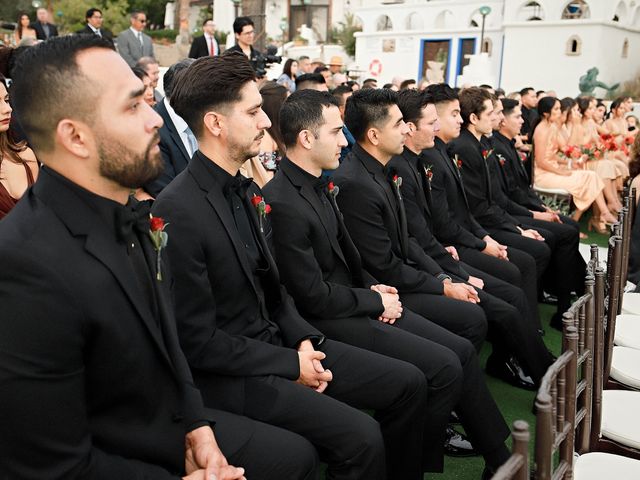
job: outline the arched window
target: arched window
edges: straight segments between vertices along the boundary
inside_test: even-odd
[[[391,20],[389,16],[385,15],[382,15],[377,19],[376,24],[376,31],[389,31],[393,29],[393,25]]]
[[[437,15],[434,24],[434,28],[439,29],[444,29],[449,28],[454,26],[454,21],[455,19],[453,13],[449,10],[444,10]]]
[[[622,1],[620,1],[617,6],[614,15],[612,19],[612,21],[619,22],[626,22],[627,20],[627,9],[626,4]]]
[[[623,42],[622,53],[622,58],[627,58],[628,56],[629,45],[629,41],[626,37]]]
[[[484,38],[483,41],[481,48],[481,52],[486,52],[490,57],[492,54],[492,40],[489,38]]]
[[[573,56],[577,56],[581,54],[582,41],[579,36],[575,35],[570,37],[567,41],[566,48],[566,55]]]
[[[424,28],[424,24],[423,19],[420,14],[416,12],[412,12],[407,16],[406,21],[405,28],[408,30],[421,30]]]
[[[585,0],[570,0],[566,5],[562,13],[562,19],[586,19],[590,18],[590,11],[589,6]]]
[[[543,8],[538,1],[526,1],[520,8],[517,14],[517,21],[537,21],[544,20],[545,16],[545,13]]]

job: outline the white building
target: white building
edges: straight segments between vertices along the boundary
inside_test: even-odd
[[[393,77],[440,80],[456,85],[470,54],[479,53],[482,21],[481,7],[490,7],[490,12],[485,18],[483,50],[489,53],[485,75],[486,81],[509,92],[530,86],[537,89],[554,90],[561,96],[579,94],[578,79],[594,66],[600,70],[598,79],[608,85],[629,80],[640,72],[640,0],[453,0],[365,0],[352,9],[363,25],[363,32],[357,33],[356,62],[366,71],[365,75],[379,78],[379,84],[391,81]]]

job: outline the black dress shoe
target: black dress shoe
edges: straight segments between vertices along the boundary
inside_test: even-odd
[[[533,391],[537,390],[537,388],[531,377],[525,374],[515,358],[511,357],[506,361],[499,361],[490,357],[487,362],[486,367],[486,373],[494,377],[502,380],[518,388]]]
[[[541,302],[550,305],[557,305],[558,301],[558,299],[556,295],[545,292],[543,292],[542,295]]]
[[[468,439],[464,434],[457,431],[451,426],[447,426],[444,448],[444,453],[449,456],[456,457],[465,457],[479,455],[477,453]]]

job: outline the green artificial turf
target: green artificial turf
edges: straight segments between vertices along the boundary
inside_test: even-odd
[[[533,462],[533,449],[535,438],[535,420],[532,409],[535,393],[515,388],[501,381],[489,376],[485,376],[489,388],[510,428],[515,420],[521,419],[526,421],[529,425],[530,431],[530,458]],[[459,458],[445,457],[445,463],[444,474],[428,474],[423,478],[433,480],[478,480],[485,464],[481,456],[467,458]],[[560,354],[561,344],[561,333],[548,325],[556,306],[539,304],[541,320],[546,332],[544,339],[546,345],[556,356]],[[588,234],[588,238],[580,241],[586,244],[596,244],[601,247],[607,248],[608,236],[592,232],[587,232],[588,217],[581,219],[581,231]],[[492,349],[486,342],[480,354],[481,365],[485,365],[487,357]],[[510,438],[507,446],[511,448]],[[477,411],[478,415],[482,415],[482,411]]]

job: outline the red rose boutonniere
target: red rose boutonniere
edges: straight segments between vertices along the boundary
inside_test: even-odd
[[[252,205],[256,208],[256,211],[258,215],[259,221],[259,226],[261,233],[264,233],[263,224],[263,220],[267,217],[265,216],[271,212],[271,206],[264,201],[263,197],[258,195],[254,194],[251,200]]]
[[[458,154],[455,154],[453,158],[453,162],[455,166],[456,166],[458,170],[461,170],[463,163],[461,159],[459,158]]]
[[[397,194],[400,199],[402,198],[400,188],[402,184],[402,177],[401,177],[396,174],[394,174],[392,178],[392,183]]]
[[[505,167],[504,166],[506,162],[506,161],[505,157],[501,154],[497,154],[497,157],[499,161],[501,167]]]
[[[493,153],[493,149],[488,150],[484,149],[486,150],[482,150],[482,155],[484,160],[486,161],[489,156]]]
[[[339,187],[334,184],[333,182],[329,182],[328,185],[328,191],[331,197],[335,200],[335,199],[339,193]]]
[[[161,262],[161,250],[166,247],[168,242],[168,235],[164,230],[168,223],[165,223],[163,218],[150,215],[150,227],[149,234],[157,254],[156,263],[156,270],[157,272],[156,277],[158,281],[162,281]]]
[[[424,168],[426,177],[428,180],[430,185],[433,177],[433,173],[432,170],[433,166],[431,165],[429,165]]]

